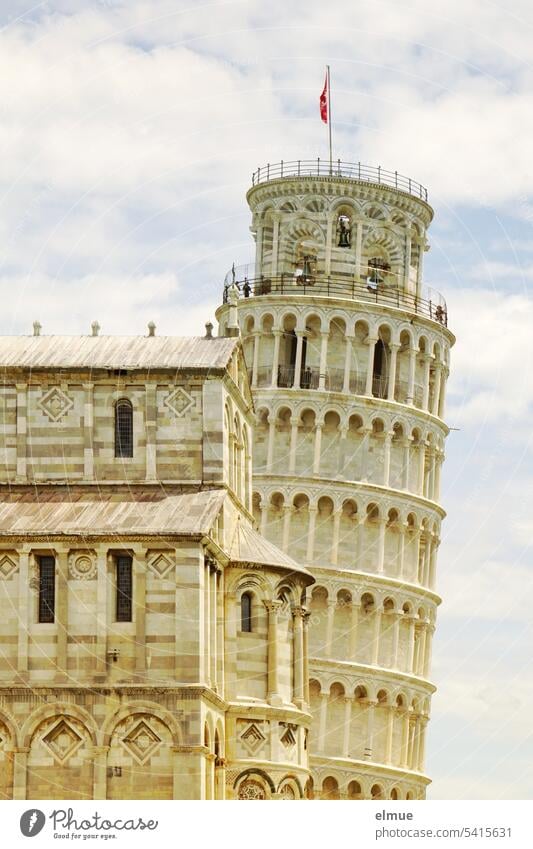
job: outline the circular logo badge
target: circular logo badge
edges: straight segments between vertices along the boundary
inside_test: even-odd
[[[38,809],[29,809],[23,813],[20,819],[20,829],[23,835],[27,837],[33,837],[40,833],[45,824],[46,818],[44,813]]]

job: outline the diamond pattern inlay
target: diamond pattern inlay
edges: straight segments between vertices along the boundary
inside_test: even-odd
[[[147,724],[144,720],[141,720],[125,738],[121,742],[128,752],[135,758],[138,763],[143,764],[151,758],[162,742],[158,736]]]
[[[52,422],[56,422],[65,416],[72,408],[74,404],[73,400],[62,390],[58,387],[53,387],[45,393],[39,401],[38,405]]]
[[[62,763],[72,756],[82,743],[83,739],[64,719],[57,724],[42,738],[43,742],[58,761]]]
[[[182,387],[178,387],[164,399],[164,405],[168,408],[178,417],[182,417],[185,413],[189,411],[194,404],[194,400]]]
[[[7,579],[11,577],[16,572],[18,567],[16,563],[9,556],[5,555],[0,559],[0,577]]]
[[[266,738],[259,728],[255,724],[251,724],[243,733],[241,736],[241,740],[249,751],[253,753],[265,742]]]
[[[161,578],[165,577],[170,570],[174,567],[173,561],[163,553],[161,553],[151,558],[148,563],[148,567],[152,573],[156,575],[156,577]]]

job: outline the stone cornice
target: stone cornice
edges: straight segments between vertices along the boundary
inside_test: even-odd
[[[348,769],[352,774],[355,769],[363,773],[368,773],[372,775],[379,775],[384,778],[389,777],[393,779],[401,779],[420,782],[426,786],[430,784],[431,780],[424,774],[413,771],[405,768],[382,764],[378,762],[356,759],[331,756],[325,756],[315,755],[310,757],[310,762],[314,768],[322,767],[327,768]]]
[[[382,676],[383,680],[405,683],[412,689],[418,689],[423,696],[433,695],[436,691],[436,686],[425,679],[397,670],[393,670],[383,667],[337,660],[309,657],[309,664],[316,669],[321,669],[325,672],[332,670],[343,674],[352,673],[357,679],[366,678],[373,681]]]

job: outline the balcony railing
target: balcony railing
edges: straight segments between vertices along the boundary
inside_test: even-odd
[[[448,321],[446,302],[442,295],[434,289],[425,286],[422,297],[409,293],[397,286],[369,279],[366,283],[358,282],[350,278],[334,277],[318,274],[307,277],[284,274],[277,276],[250,278],[245,275],[239,279],[239,269],[233,269],[226,275],[222,301],[227,304],[229,288],[234,284],[239,298],[251,298],[272,295],[281,295],[337,298],[396,307],[431,319],[447,327]]]
[[[313,160],[306,160],[284,161],[260,167],[252,174],[252,186],[277,179],[310,176],[342,178],[388,186],[407,193],[421,199],[427,203],[428,199],[427,189],[423,186],[410,178],[400,174],[396,171],[391,171],[384,169],[380,166],[370,166],[359,163],[349,163],[343,162],[339,159],[333,162],[331,166],[328,160],[318,158]]]
[[[345,374],[343,369],[329,368],[324,375],[324,391],[343,393],[344,389],[344,380]],[[315,390],[320,389],[320,373],[318,368],[305,366],[301,371],[299,388]],[[279,365],[277,372],[277,382],[273,385],[279,388],[295,388],[295,368],[291,365]],[[349,373],[349,394],[362,396],[366,395],[366,377],[361,374]],[[384,377],[374,377],[372,383],[372,397],[386,399],[388,392],[388,379]],[[271,388],[272,374],[272,366],[257,368],[257,388]],[[395,386],[394,401],[401,403],[408,403],[408,382],[396,379]],[[418,408],[422,408],[423,402],[423,387],[415,383],[412,403]],[[248,368],[248,377],[251,384],[253,375],[252,369]]]

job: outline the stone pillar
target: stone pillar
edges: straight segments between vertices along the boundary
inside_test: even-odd
[[[294,649],[293,662],[294,692],[294,702],[298,707],[302,708],[305,703],[304,680],[304,653],[303,622],[305,614],[305,610],[301,607],[294,606],[292,610],[293,618]]]
[[[412,615],[408,617],[409,621],[409,630],[408,639],[406,672],[409,674],[414,674],[413,664],[414,660],[415,640],[415,635],[416,617]]]
[[[256,279],[260,278],[262,273],[263,238],[263,231],[264,227],[263,222],[257,225],[255,233],[256,251],[255,264],[255,268],[254,275]]]
[[[391,448],[392,439],[394,435],[393,432],[386,432],[384,437],[383,458],[383,485],[389,488],[390,482],[390,470]]]
[[[272,259],[272,276],[275,277],[278,275],[279,241],[279,230],[281,215],[280,211],[272,213],[273,227]]]
[[[402,720],[401,754],[401,767],[405,769],[408,768],[409,762],[409,737],[410,717],[409,710],[407,706],[401,714]]]
[[[95,746],[93,749],[93,800],[105,800],[107,797],[107,778],[106,774],[109,746]]]
[[[289,503],[288,505],[284,505],[283,509],[284,513],[283,517],[282,538],[282,545],[281,547],[283,551],[288,551],[289,546],[290,534],[290,527],[292,511],[292,507]]]
[[[349,757],[350,736],[351,728],[351,717],[353,697],[345,697],[344,701],[345,705],[344,722],[344,727],[342,756],[345,758]]]
[[[328,658],[332,657],[332,647],[334,623],[334,619],[336,607],[336,601],[334,600],[328,599],[328,610],[326,628],[326,637],[324,649],[324,656]]]
[[[425,452],[426,444],[422,439],[418,445],[418,494],[422,496],[424,495],[424,478],[425,456]]]
[[[432,641],[433,635],[435,628],[430,622],[426,626],[426,636],[425,649],[423,671],[423,677],[427,679],[429,676],[429,672],[431,663],[432,645]]]
[[[260,532],[263,537],[267,538],[267,531],[266,533],[268,514],[268,505],[263,497],[261,497],[260,504],[261,515],[260,522]]]
[[[305,609],[303,616],[303,676],[304,698],[305,704],[309,705],[310,701],[309,682],[309,624],[310,612]]]
[[[268,650],[267,673],[267,680],[268,700],[270,704],[275,705],[281,704],[281,699],[278,691],[279,687],[278,680],[278,612],[282,605],[281,601],[270,600],[264,602],[266,608],[268,613]]]
[[[394,617],[393,625],[392,646],[392,661],[391,665],[393,669],[398,669],[399,631],[400,633],[400,618],[401,614],[395,611],[393,615]]]
[[[423,580],[422,582],[424,586],[429,586],[430,572],[431,548],[431,535],[430,531],[426,529],[425,536],[423,571]]]
[[[136,641],[135,654],[135,667],[136,673],[145,673],[146,669],[146,550],[143,549],[134,551],[134,587],[133,591],[135,626],[135,637]]]
[[[312,563],[314,559],[314,547],[317,511],[317,507],[310,504],[308,509],[309,515],[309,522],[307,546],[306,559],[308,563]]]
[[[209,561],[209,567],[210,613],[211,617],[210,636],[210,656],[211,664],[210,675],[212,688],[216,691],[218,690],[217,670],[218,668],[217,645],[217,569],[214,562]]]
[[[27,793],[27,765],[28,755],[30,751],[30,747],[15,747],[13,750],[13,800],[25,800]]]
[[[16,478],[17,482],[24,482],[27,477],[27,433],[28,425],[27,416],[28,394],[28,387],[26,383],[16,383],[16,390],[17,395],[16,406]]]
[[[258,372],[259,350],[260,343],[261,339],[261,335],[259,331],[254,331],[253,336],[254,343],[253,348],[253,360],[252,367],[251,388],[253,389],[257,388],[258,380]]]
[[[57,592],[55,604],[55,619],[57,634],[56,675],[62,679],[68,675],[67,664],[68,609],[68,551],[58,551],[56,558],[56,584]]]
[[[360,516],[358,522],[358,527],[356,547],[356,569],[362,569],[363,547],[364,540],[365,534],[365,516]]]
[[[405,535],[407,531],[408,526],[403,523],[399,527],[400,540],[399,543],[399,561],[398,576],[401,580],[404,578],[405,556]]]
[[[324,267],[326,276],[331,275],[331,263],[332,245],[336,227],[335,228],[336,221],[334,217],[332,218],[328,218],[326,224],[326,234],[325,257]]]
[[[405,437],[402,443],[403,451],[402,473],[401,486],[402,490],[409,490],[410,470],[410,447],[412,439],[411,437]]]
[[[329,332],[321,332],[321,346],[320,353],[319,376],[319,390],[325,390],[326,386],[327,366],[327,357]]]
[[[28,637],[29,621],[30,617],[29,612],[29,561],[30,555],[27,549],[22,549],[19,555],[18,588],[18,638],[17,661],[17,669],[19,673],[25,674],[28,670]]]
[[[377,561],[377,572],[381,574],[384,572],[384,560],[385,544],[386,522],[386,518],[380,518],[379,521],[378,552]]]
[[[109,578],[108,575],[108,560],[107,551],[103,546],[97,549],[97,592],[96,615],[96,643],[95,674],[99,676],[106,676],[107,668],[107,636],[108,632],[107,613],[107,590]]]
[[[413,744],[412,763],[412,767],[415,771],[419,771],[419,763],[420,741],[420,726],[419,717],[417,717],[415,721],[413,735]]]
[[[439,402],[438,411],[438,415],[441,419],[444,416],[445,402],[446,387],[447,383],[448,371],[446,368],[443,368],[443,372],[441,376],[441,381]]]
[[[382,610],[376,609],[374,613],[374,629],[372,647],[372,655],[371,664],[375,666],[379,665],[379,655],[381,631]]]
[[[271,388],[276,388],[278,380],[279,354],[280,352],[280,343],[281,339],[282,331],[278,329],[273,329],[274,341],[274,345],[272,365]]]
[[[356,223],[356,232],[355,255],[355,277],[358,282],[361,278],[362,245],[363,222],[359,220]]]
[[[429,589],[435,589],[436,581],[436,564],[439,541],[438,539],[434,538],[431,548],[430,561],[429,584]]]
[[[432,409],[431,411],[434,416],[438,416],[439,410],[440,389],[442,368],[440,362],[438,362],[435,368],[435,372],[433,392],[433,398]]]
[[[344,394],[350,394],[351,363],[352,357],[352,347],[354,336],[347,334],[345,336],[345,358],[344,367],[343,388],[342,390]]]
[[[156,435],[157,417],[157,385],[154,383],[148,383],[145,390],[146,394],[146,418],[145,422],[146,442],[146,481],[157,481]]]
[[[347,435],[348,431],[347,427],[342,427],[341,425],[340,430],[339,449],[338,466],[338,470],[337,477],[344,478],[344,474],[346,462],[346,451]]]
[[[321,698],[319,722],[318,747],[318,751],[323,752],[325,747],[325,738],[327,722],[327,713],[329,694],[327,693],[321,693]]]
[[[428,718],[425,716],[420,716],[420,723],[419,736],[420,740],[419,747],[418,769],[420,772],[424,772],[425,754],[426,730]]]
[[[424,675],[426,648],[427,622],[426,624],[425,620],[422,624],[420,629],[419,642],[418,660],[417,667],[417,675],[422,676]]]
[[[322,422],[315,424],[314,456],[313,465],[313,475],[320,475],[321,444],[321,440],[323,424]]]
[[[416,358],[417,352],[415,348],[409,347],[409,361],[408,384],[406,402],[408,404],[413,404],[414,400],[415,384],[416,362]]]
[[[84,478],[90,480],[94,479],[94,464],[93,441],[94,409],[94,386],[93,382],[83,383],[84,395],[84,417],[83,424],[84,446]]]
[[[404,274],[404,289],[406,292],[410,291],[410,282],[409,278],[410,274],[411,256],[412,245],[411,242],[411,234],[408,230],[405,235],[405,251]]]
[[[274,413],[271,409],[269,412],[269,427],[267,447],[266,469],[267,473],[272,471],[273,459],[273,454],[275,441],[276,425],[275,419],[270,417],[274,417]]]
[[[224,572],[219,570],[216,574],[217,596],[217,655],[218,659],[217,678],[217,691],[223,699],[225,696],[225,657],[224,634],[224,599],[225,595],[224,584]]]
[[[337,565],[338,559],[338,554],[340,531],[340,523],[342,514],[342,510],[335,510],[333,517],[333,535],[331,551],[331,561],[332,565]]]
[[[356,663],[357,643],[359,616],[360,608],[358,604],[352,603],[351,620],[351,627],[349,641],[349,660]]]
[[[423,374],[423,388],[422,409],[429,411],[429,381],[431,361],[432,359],[431,355],[425,355],[423,358],[424,367]]]
[[[300,422],[298,417],[293,417],[290,419],[291,429],[289,455],[289,473],[292,474],[295,472],[296,464],[296,457],[298,434],[298,429]]]
[[[388,708],[385,751],[385,761],[388,765],[392,763],[392,749],[393,741],[394,719],[395,712],[394,708],[391,704]]]
[[[418,298],[422,297],[423,287],[423,258],[425,247],[425,238],[423,237],[418,240],[419,248],[419,253],[417,269],[417,287],[416,292]]]
[[[374,363],[375,347],[377,340],[377,338],[369,336],[366,341],[368,348],[368,352],[367,371],[366,378],[365,395],[372,397],[373,393],[373,373]]]
[[[362,432],[363,436],[361,447],[361,468],[360,477],[362,481],[367,481],[367,472],[369,448],[369,441],[370,437],[371,429],[363,427],[359,429]]]
[[[304,330],[295,330],[297,340],[294,373],[293,386],[295,389],[299,389],[301,385],[302,353],[303,355],[303,344]]]
[[[366,743],[364,754],[364,760],[371,760],[373,755],[374,731],[375,709],[377,702],[373,700],[368,700],[366,712],[367,716]]]
[[[397,357],[398,351],[400,346],[397,344],[389,344],[391,354],[388,379],[387,399],[391,400],[395,400],[395,385],[396,379]]]

